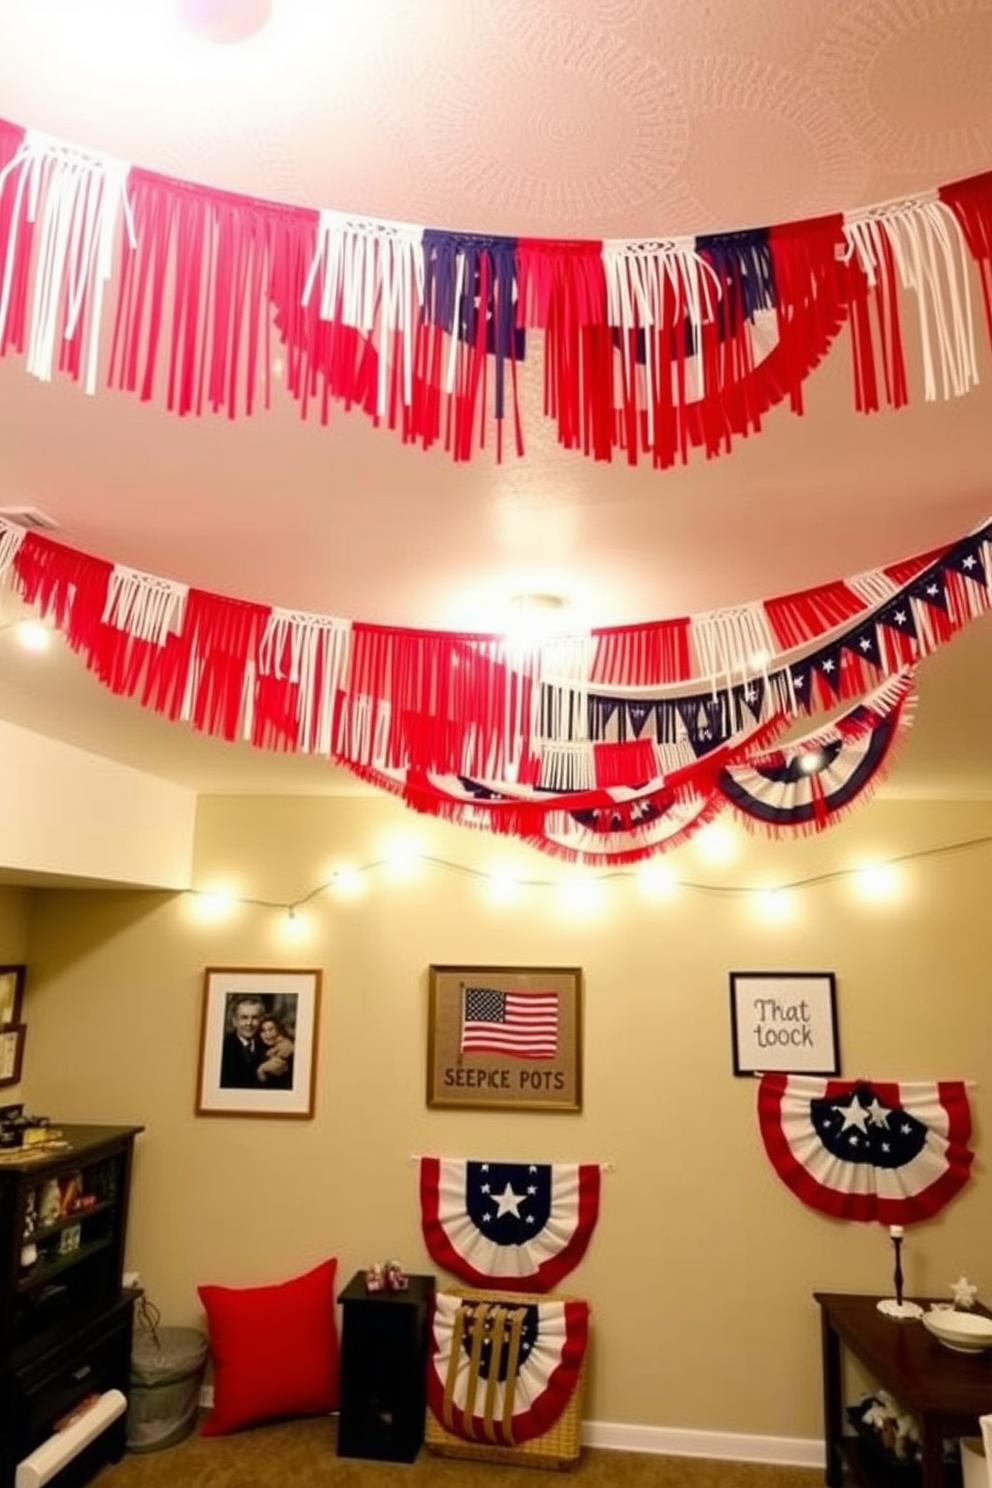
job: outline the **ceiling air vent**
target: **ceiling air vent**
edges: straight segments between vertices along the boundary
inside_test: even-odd
[[[53,517],[38,508],[30,506],[12,506],[10,507],[0,507],[0,517],[15,525],[31,531],[50,531],[58,528],[59,524]]]

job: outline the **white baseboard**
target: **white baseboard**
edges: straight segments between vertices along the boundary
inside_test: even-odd
[[[815,1439],[789,1438],[690,1430],[621,1423],[586,1421],[581,1428],[583,1445],[606,1450],[620,1450],[643,1454],[805,1467],[823,1470],[825,1463],[824,1442]],[[213,1405],[213,1385],[207,1384],[200,1389],[200,1405],[208,1410]]]
[[[805,1467],[823,1470],[825,1463],[825,1445],[820,1439],[789,1438],[647,1426],[631,1424],[585,1421],[582,1428],[582,1440],[585,1445],[608,1450],[621,1450],[645,1454]]]

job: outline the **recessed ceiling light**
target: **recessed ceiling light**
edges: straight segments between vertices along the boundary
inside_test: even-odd
[[[229,43],[245,40],[259,32],[269,20],[271,12],[271,0],[176,0],[181,23],[197,35],[214,42]]]

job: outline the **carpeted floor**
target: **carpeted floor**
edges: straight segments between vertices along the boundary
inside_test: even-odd
[[[549,1475],[533,1468],[445,1459],[423,1449],[412,1466],[337,1457],[334,1420],[319,1418],[263,1427],[226,1437],[204,1439],[198,1435],[163,1451],[128,1455],[118,1464],[103,1469],[93,1480],[93,1488],[290,1488],[409,1488],[540,1488]],[[635,1454],[586,1449],[575,1469],[552,1476],[559,1481],[576,1482],[583,1488],[788,1488],[823,1488],[821,1471]]]

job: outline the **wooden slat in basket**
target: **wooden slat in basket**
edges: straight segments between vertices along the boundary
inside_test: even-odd
[[[448,1431],[428,1407],[425,1430],[425,1444],[429,1450],[446,1457],[564,1470],[577,1464],[581,1450],[581,1411],[588,1356],[587,1348],[573,1393],[560,1416],[546,1432],[518,1446],[504,1446],[469,1440]],[[503,1293],[460,1288],[444,1288],[448,1293],[468,1301],[490,1302],[508,1305],[582,1300],[570,1295],[542,1293]]]

